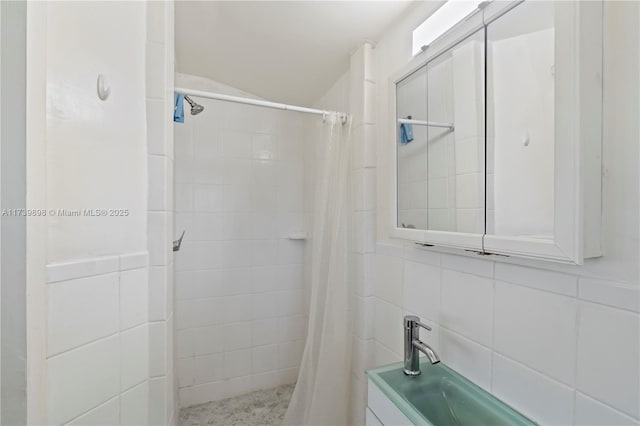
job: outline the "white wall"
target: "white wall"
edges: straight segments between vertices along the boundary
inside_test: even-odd
[[[147,310],[147,288],[148,258],[146,252],[105,257],[68,263],[48,264],[47,269],[47,383],[47,424],[121,424],[142,425],[148,423],[149,365]]]
[[[26,4],[9,2],[1,4],[0,90],[2,94],[1,105],[0,150],[1,190],[0,205],[1,209],[26,208],[26,164],[25,160],[26,114],[25,92],[26,88]],[[0,294],[2,318],[1,362],[2,378],[1,382],[2,410],[0,422],[8,424],[18,424],[26,422],[26,354],[27,350],[26,335],[26,299],[25,274],[26,218],[22,216],[2,216],[1,223],[2,248],[0,266],[1,276]]]
[[[146,250],[146,151],[144,142],[146,137],[145,114],[145,4],[129,5],[104,3],[53,3],[48,5],[47,46],[47,209],[129,209],[129,215],[124,217],[72,217],[48,216],[48,262],[59,262],[91,256],[99,256]],[[111,95],[105,103],[96,95],[96,78],[102,72],[111,84]]]
[[[375,122],[376,106],[374,102],[375,94],[379,79],[373,64],[374,56],[372,43],[365,42],[351,55],[349,74],[349,111],[352,116],[352,197],[353,201],[352,228],[352,267],[351,308],[353,312],[352,369],[352,387],[350,424],[363,424],[366,401],[366,381],[364,370],[372,366],[374,341],[372,332],[373,318],[373,300],[370,289],[375,249],[375,224],[376,220],[375,201],[375,189],[377,176],[375,147],[376,143],[376,129]]]
[[[306,335],[307,295],[303,272],[305,242],[288,239],[292,233],[305,230],[305,165],[306,117],[301,114],[193,97],[206,108],[198,116],[191,116],[185,102],[185,123],[175,123],[175,236],[186,230],[181,250],[176,255],[175,273],[176,307],[176,339],[175,346],[180,405],[185,406],[221,399],[257,390],[295,382]],[[176,86],[254,97],[229,87],[202,78],[177,74]]]
[[[155,425],[176,424],[178,419],[173,345],[174,329],[173,267],[174,257],[172,252],[173,230],[173,134],[174,40],[174,2],[147,2],[146,84],[148,189],[147,241],[149,254],[148,320],[149,326],[149,423]]]
[[[586,261],[582,267],[513,259],[497,260],[440,253],[435,250],[418,249],[410,243],[387,242],[389,198],[388,151],[394,147],[388,113],[388,75],[410,59],[411,30],[427,13],[428,5],[420,5],[384,36],[375,49],[378,77],[378,241],[373,295],[375,302],[375,363],[379,365],[402,360],[402,314],[417,313],[435,329],[421,336],[440,353],[443,361],[542,424],[637,424],[640,418],[639,311],[640,286],[638,264],[639,253],[638,104],[638,88],[638,3],[605,2],[603,188],[603,257]]]
[[[103,3],[32,3],[28,5],[27,52],[29,57],[27,103],[29,114],[27,137],[27,207],[35,209],[129,209],[127,217],[60,217],[48,211],[47,218],[28,218],[28,254],[28,393],[29,424],[97,423],[110,424],[147,424],[149,361],[147,302],[148,256],[146,238],[147,182],[145,90],[146,3]],[[99,100],[96,91],[96,78],[99,73],[106,75],[111,86],[111,96],[105,101]]]
[[[351,55],[349,72],[339,78],[330,90],[317,101],[314,107],[351,113],[351,174],[350,178],[352,189],[352,238],[350,276],[350,300],[352,336],[351,345],[351,392],[349,424],[363,424],[366,401],[366,380],[363,370],[373,366],[372,298],[367,287],[373,266],[375,247],[375,191],[376,173],[374,109],[375,105],[372,101],[376,86],[376,79],[372,65],[373,46],[366,41]],[[313,143],[323,143],[321,139]],[[314,148],[312,143],[310,150]]]

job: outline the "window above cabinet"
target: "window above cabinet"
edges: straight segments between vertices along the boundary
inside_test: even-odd
[[[392,236],[431,245],[472,250],[483,253],[526,257],[581,264],[584,258],[600,255],[600,167],[602,88],[602,2],[544,2],[528,1],[489,3],[439,38],[394,77],[390,102],[394,133],[391,137],[395,145],[395,204],[392,208]]]

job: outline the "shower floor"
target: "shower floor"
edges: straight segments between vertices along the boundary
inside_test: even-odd
[[[180,410],[179,421],[179,426],[203,426],[207,425],[226,426],[248,426],[271,425],[281,425],[294,388],[293,384],[265,390],[256,391],[251,393],[227,399],[184,408]]]

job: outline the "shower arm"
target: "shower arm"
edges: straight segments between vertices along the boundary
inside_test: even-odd
[[[189,96],[185,95],[184,98],[189,104],[192,108],[193,107],[196,105],[197,105],[194,101],[189,98]]]

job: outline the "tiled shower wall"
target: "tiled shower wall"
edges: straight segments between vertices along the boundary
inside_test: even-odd
[[[186,406],[295,382],[302,353],[307,324],[307,296],[303,276],[305,240],[290,239],[291,234],[307,231],[305,220],[305,119],[301,114],[198,98],[193,98],[206,109],[197,116],[191,116],[186,103],[185,123],[175,123],[175,235],[185,231],[182,247],[176,255],[175,287],[176,291],[176,358],[180,405]],[[244,96],[248,95],[205,79],[178,74],[176,85]]]

